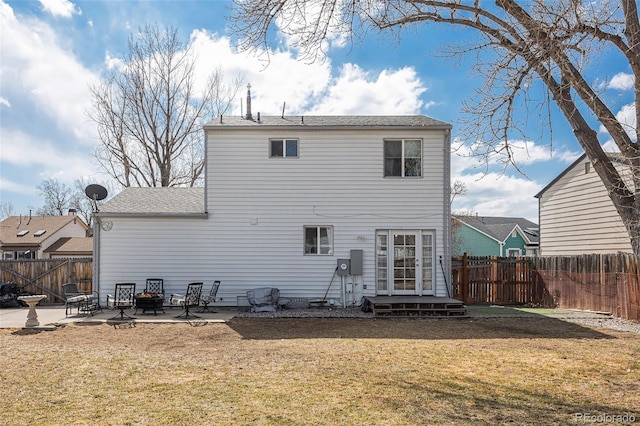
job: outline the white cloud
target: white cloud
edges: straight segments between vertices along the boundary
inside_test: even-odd
[[[77,178],[84,177],[93,178],[97,180],[104,179],[101,170],[94,165],[89,153],[78,149],[62,149],[57,141],[44,138],[35,138],[31,135],[22,131],[0,128],[0,140],[12,141],[10,144],[4,144],[0,153],[0,163],[5,168],[19,168],[20,174],[3,173],[1,188],[3,198],[14,200],[26,198],[32,200],[29,204],[37,203],[38,197],[36,186],[45,179],[55,178],[71,187]],[[24,210],[25,205],[18,205],[19,210]]]
[[[607,88],[612,89],[625,90],[629,90],[633,88],[634,82],[634,78],[633,74],[622,73],[618,73],[612,77],[607,86]]]
[[[534,197],[553,177],[545,174],[539,177],[545,182],[538,182],[509,169],[505,170],[504,165],[494,158],[488,163],[481,157],[471,155],[475,149],[456,140],[452,145],[453,150],[451,158],[451,180],[464,182],[467,190],[465,194],[457,196],[452,207],[453,211],[476,212],[482,216],[493,216],[522,217],[537,223],[538,219],[538,203]],[[581,154],[567,150],[551,150],[548,145],[540,145],[530,141],[511,141],[516,164],[527,172],[526,168],[531,165],[540,170],[549,168],[544,164],[553,161],[568,165]],[[531,172],[535,169],[528,167]]]
[[[62,150],[56,141],[43,138],[35,138],[31,135],[23,131],[0,128],[0,140],[10,141],[13,143],[3,145],[0,155],[0,162],[4,164],[10,164],[28,167],[35,166],[44,173],[51,173],[55,170],[64,170],[67,175],[76,177],[88,174],[92,170],[89,154],[80,150],[67,149]]]
[[[636,129],[637,125],[636,120],[636,109],[635,104],[629,104],[622,107],[620,111],[616,115],[616,117],[630,137],[631,139],[635,141],[637,136],[636,133]]]
[[[81,14],[81,10],[77,8],[73,3],[68,0],[39,0],[43,10],[47,12],[56,17],[60,17],[69,18],[76,14]]]
[[[0,97],[0,105],[3,105],[10,108],[11,106],[9,100],[4,97]]]
[[[620,152],[619,148],[616,143],[612,140],[611,139],[602,144],[602,147],[605,152]]]
[[[22,18],[18,20],[9,6],[0,2],[0,24],[3,29],[3,36],[0,40],[0,47],[3,59],[0,63],[0,71],[4,85],[34,103],[37,110],[53,118],[60,129],[70,130],[79,141],[89,143],[95,132],[88,122],[85,113],[90,99],[87,85],[97,77],[87,69],[70,53],[70,49],[62,47],[53,29],[40,21]]]
[[[332,80],[323,97],[312,107],[310,112],[314,114],[369,114],[374,115],[397,114],[414,114],[420,112],[423,105],[420,97],[426,90],[413,68],[407,67],[397,70],[383,70],[377,74],[365,71],[357,65],[347,63],[342,68],[338,77]]]
[[[327,22],[326,32],[320,45],[315,47],[319,47],[321,52],[327,52],[330,47],[341,47],[346,46],[348,30],[340,31],[340,17],[336,16],[343,7],[341,4],[335,8],[328,8],[324,2],[305,2],[304,4],[293,2],[283,3],[283,7],[275,23],[279,33],[282,38],[282,45],[285,50],[296,48],[302,44],[308,44],[308,39],[314,39],[317,32],[313,23],[317,21],[321,26],[323,22]]]
[[[541,145],[531,141],[509,141],[514,162],[519,167],[528,166],[537,163],[541,163],[546,161],[555,160],[568,164],[575,160],[580,154],[579,152],[574,152],[564,149],[553,149],[548,145]],[[483,151],[482,141],[470,145],[466,144],[462,141],[457,140],[452,143],[452,157],[455,161],[452,160],[452,174],[462,173],[466,170],[476,170],[480,168],[484,168],[490,170],[496,167],[503,167],[504,158],[498,155],[487,158],[475,154]],[[503,147],[505,143],[501,143],[496,149]]]
[[[407,114],[418,113],[425,106],[419,98],[426,90],[414,69],[407,67],[397,70],[383,70],[378,73],[372,73],[352,64],[345,64],[336,76],[332,76],[332,65],[329,59],[308,64],[301,61],[286,50],[271,53],[269,63],[265,64],[259,51],[254,55],[237,53],[227,38],[196,29],[191,36],[198,59],[198,80],[204,82],[207,74],[218,66],[222,67],[227,77],[242,76],[245,83],[250,83],[252,87],[252,112],[267,115],[280,115],[286,102],[286,114]],[[233,113],[239,114],[240,104],[239,99]],[[244,87],[239,95],[243,100],[246,93]]]
[[[538,219],[538,204],[534,196],[543,188],[541,184],[521,177],[492,173],[485,174],[477,173],[452,177],[452,180],[462,181],[466,186],[467,190],[466,194],[456,197],[452,210],[457,211],[472,211],[484,216],[523,217],[537,223]]]

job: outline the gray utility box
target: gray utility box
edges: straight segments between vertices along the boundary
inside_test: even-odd
[[[363,250],[350,250],[350,275],[363,275]]]
[[[350,274],[350,259],[338,259],[337,262],[337,274],[340,276],[345,276]]]

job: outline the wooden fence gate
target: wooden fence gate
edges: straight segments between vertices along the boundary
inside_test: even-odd
[[[71,258],[67,259],[8,260],[0,260],[0,282],[16,282],[22,291],[47,295],[47,299],[43,300],[40,304],[51,303],[60,303],[64,301],[62,286],[66,282],[76,282],[80,291],[87,292],[92,292],[92,284],[93,262],[91,258]]]

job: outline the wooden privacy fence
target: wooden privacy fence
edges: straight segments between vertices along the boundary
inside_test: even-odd
[[[15,260],[0,260],[0,282],[15,282],[23,291],[28,292],[47,295],[47,299],[43,300],[40,304],[64,302],[62,284],[69,282],[76,282],[80,291],[87,292],[92,292],[92,283],[93,263],[91,258],[70,258],[66,259]]]
[[[452,297],[462,300],[468,304],[522,304],[609,312],[616,316],[627,319],[640,320],[640,259],[630,254],[620,253],[616,254],[598,254],[567,257],[516,257],[508,258],[463,256],[452,260]]]

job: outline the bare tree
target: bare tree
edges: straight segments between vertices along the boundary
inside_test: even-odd
[[[214,70],[202,89],[198,90],[195,75],[196,60],[191,43],[185,44],[180,40],[176,28],[161,29],[158,25],[147,25],[129,38],[127,55],[98,84],[91,87],[93,106],[89,113],[90,118],[96,123],[101,143],[96,152],[96,157],[103,168],[123,186],[195,186],[200,182],[204,168],[204,148],[202,126],[206,120],[227,112],[241,84],[239,78],[226,85],[221,68]]]
[[[5,201],[2,202],[0,202],[0,220],[2,220],[6,218],[14,215],[15,210],[14,206],[11,202]]]
[[[640,21],[636,0],[585,2],[573,0],[532,0],[528,1],[500,0],[490,3],[477,0],[461,1],[398,0],[370,1],[327,0],[314,2],[301,0],[236,0],[232,18],[232,31],[239,36],[242,48],[268,47],[269,30],[276,25],[308,59],[316,59],[336,33],[353,38],[371,31],[388,31],[399,35],[402,29],[421,24],[437,23],[474,30],[478,37],[466,37],[471,44],[453,47],[452,54],[476,53],[476,70],[484,74],[485,84],[471,104],[466,106],[470,125],[464,128],[467,140],[484,142],[475,145],[486,158],[497,156],[514,165],[514,148],[510,143],[514,134],[524,135],[525,123],[518,121],[516,110],[524,108],[530,112],[544,112],[547,106],[555,104],[566,119],[608,191],[615,207],[629,233],[634,252],[640,256],[640,173],[635,172],[630,182],[624,181],[603,149],[597,137],[600,125],[607,131],[632,170],[640,170],[637,124],[640,120]],[[590,85],[585,75],[590,64],[598,63],[598,56],[604,51],[624,60],[634,78],[635,124],[631,129],[615,117],[612,104],[607,104],[596,85]],[[530,88],[537,85],[546,88],[546,98],[542,99],[527,96]]]
[[[59,216],[67,214],[69,208],[74,208],[73,205],[77,199],[77,194],[75,194],[72,188],[63,183],[61,183],[55,178],[43,180],[36,188],[39,194],[43,199],[44,203],[43,206],[37,209],[37,214],[53,216]]]
[[[459,196],[465,195],[467,192],[467,187],[465,183],[460,180],[456,180],[452,183],[450,193],[450,205],[453,205],[453,203],[456,197]]]

